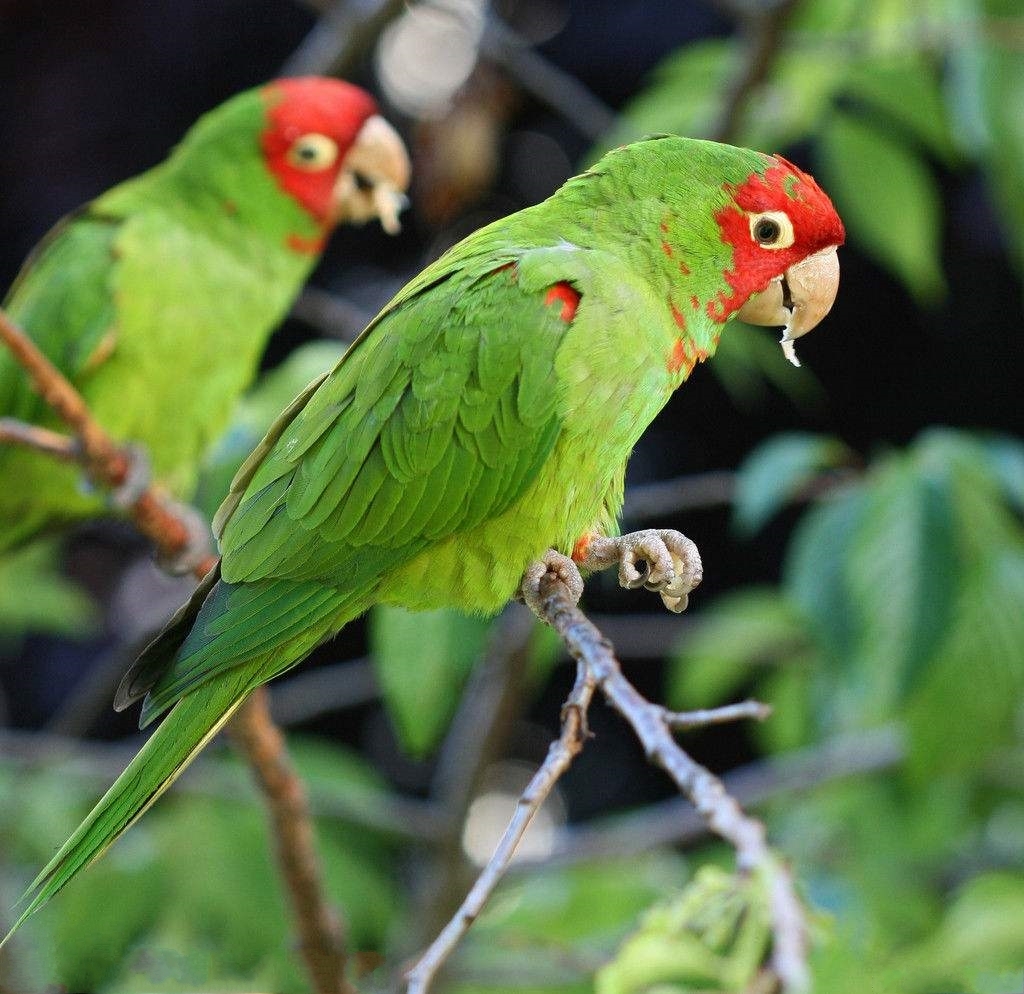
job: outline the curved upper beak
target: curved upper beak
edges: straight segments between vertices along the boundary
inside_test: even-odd
[[[335,220],[340,223],[360,224],[378,217],[382,226],[390,235],[400,231],[399,214],[409,204],[405,192],[410,182],[410,161],[404,144],[395,129],[381,116],[375,115],[367,119],[344,159],[334,190]]]
[[[793,342],[816,326],[830,310],[837,294],[839,282],[839,266],[836,246],[830,246],[789,267],[782,275],[774,279],[763,292],[752,295],[736,313],[740,319],[752,324],[784,327],[781,342],[784,354],[796,366],[800,365],[795,353]]]

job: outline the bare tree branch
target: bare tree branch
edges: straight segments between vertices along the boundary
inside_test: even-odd
[[[331,913],[323,904],[318,883],[311,885],[318,871],[307,806],[296,802],[305,792],[290,763],[283,738],[269,717],[264,688],[258,689],[240,709],[234,721],[242,727],[238,737],[263,789],[278,837],[279,865],[285,877],[300,932],[308,969],[320,993],[345,991],[341,977],[329,988],[321,982],[326,972],[321,962],[323,949],[340,948],[340,930],[330,927]],[[73,447],[80,451],[79,461],[96,484],[116,491],[129,481],[134,461],[128,449],[116,443],[93,417],[83,397],[5,312],[0,311],[0,338],[29,375],[41,396],[71,430]],[[195,536],[184,509],[160,495],[152,485],[134,491],[124,503],[126,512],[139,531],[153,542],[161,558],[171,563],[191,549]],[[215,555],[192,556],[192,571],[199,580],[217,563]],[[55,453],[44,444],[40,451],[53,457]]]
[[[299,948],[316,991],[320,994],[354,994],[355,990],[345,976],[346,957],[344,928],[339,917],[328,905],[323,889],[306,791],[288,756],[283,735],[271,719],[265,687],[259,687],[229,725],[229,733],[251,762],[265,797],[272,824],[277,861],[281,875],[287,886],[300,935]]]
[[[746,807],[754,807],[834,781],[889,769],[899,764],[905,756],[904,736],[897,726],[885,727],[842,736],[817,746],[755,762],[732,771],[722,778],[727,792]],[[708,835],[708,826],[686,799],[677,797],[648,805],[630,812],[601,817],[584,824],[560,829],[550,854],[539,861],[522,862],[522,871],[536,870],[538,866],[556,866],[616,856],[630,856],[662,846],[695,843]]]
[[[610,643],[579,609],[564,582],[550,569],[540,580],[537,615],[557,631],[577,665],[577,680],[563,710],[561,737],[550,747],[548,756],[523,793],[518,806],[496,850],[454,916],[407,974],[408,994],[426,994],[433,979],[477,917],[504,873],[532,817],[585,743],[587,737],[586,712],[598,686],[610,704],[629,722],[652,762],[662,766],[696,808],[706,825],[736,848],[739,871],[763,873],[768,889],[773,932],[772,967],[783,989],[792,993],[806,990],[808,983],[804,913],[795,893],[789,872],[767,845],[763,824],[745,815],[719,779],[691,759],[672,738],[672,727],[693,727],[746,717],[764,717],[765,706],[752,702],[709,711],[684,714],[672,712],[643,698],[623,675]]]
[[[485,658],[474,667],[440,751],[430,790],[431,799],[444,813],[448,824],[439,845],[433,847],[433,859],[417,902],[419,910],[413,917],[415,932],[410,944],[426,941],[444,926],[465,892],[470,867],[463,850],[462,837],[466,816],[490,765],[503,754],[515,720],[520,716],[528,659],[527,644],[535,623],[533,616],[518,605],[511,605],[492,628]]]
[[[739,71],[727,90],[717,124],[712,130],[711,137],[718,141],[731,142],[736,140],[741,117],[749,97],[768,76],[773,66],[781,44],[784,25],[797,0],[776,0],[763,4],[744,3],[733,0],[717,0],[717,5],[739,20],[745,44],[745,54]]]
[[[307,5],[321,13],[317,23],[281,68],[279,76],[321,75],[350,76],[356,70],[388,23],[402,13],[408,4],[408,0],[379,0],[379,2],[346,0],[306,0]]]
[[[695,762],[675,741],[665,720],[665,709],[646,700],[624,677],[609,643],[576,606],[564,584],[550,572],[542,578],[540,586],[542,617],[560,634],[571,654],[583,664],[608,701],[630,724],[652,762],[662,767],[696,808],[709,828],[736,848],[738,868],[743,872],[762,871],[768,880],[773,928],[772,967],[786,991],[803,991],[807,989],[806,934],[803,911],[796,896],[790,874],[767,845],[763,825],[745,814],[725,789],[720,779]]]
[[[487,17],[480,45],[482,54],[499,66],[529,94],[558,113],[582,135],[592,141],[597,141],[611,129],[616,119],[615,112],[577,79],[545,58],[503,21],[492,15]]]
[[[547,757],[521,795],[518,806],[495,851],[456,913],[407,974],[408,994],[426,994],[433,979],[482,910],[507,868],[519,843],[533,818],[558,781],[581,750],[588,735],[586,713],[593,696],[595,685],[594,678],[581,663],[577,670],[577,679],[562,709],[562,730],[558,739],[551,745]]]

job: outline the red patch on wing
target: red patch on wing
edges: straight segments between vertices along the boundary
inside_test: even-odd
[[[293,198],[326,231],[333,226],[333,190],[345,157],[366,120],[378,111],[372,97],[360,88],[339,80],[319,77],[303,77],[277,80],[265,86],[262,93],[266,106],[266,126],[260,136],[260,145],[268,168],[280,188]],[[314,171],[300,169],[288,162],[288,152],[295,140],[308,133],[318,133],[330,138],[338,145],[338,157],[330,167]]]
[[[796,262],[828,246],[841,245],[845,238],[844,228],[829,198],[811,177],[778,155],[763,175],[755,173],[738,186],[726,184],[733,201],[715,214],[722,240],[733,247],[733,266],[723,274],[731,292],[720,291],[707,305],[707,313],[715,321],[723,321],[754,293],[763,291],[770,281]],[[795,237],[792,245],[783,249],[769,249],[756,244],[750,233],[749,214],[774,210],[785,211],[792,223]]]
[[[592,535],[588,532],[580,536],[575,543],[571,553],[571,557],[574,562],[579,563],[583,561],[586,557]]]
[[[669,257],[672,257],[673,253],[672,247],[667,241],[663,240],[661,242],[661,248],[664,254]]]
[[[326,234],[323,234],[311,237],[305,237],[292,233],[287,236],[286,241],[287,247],[298,254],[318,255],[323,249],[326,241]]]
[[[545,307],[557,301],[562,303],[560,318],[563,322],[570,323],[575,315],[581,296],[568,282],[560,281],[549,288],[544,299]]]
[[[690,299],[691,307],[695,310],[700,310],[700,302],[698,297],[696,294],[692,294]]]
[[[679,261],[679,268],[681,275],[690,275],[691,270],[684,261]]]

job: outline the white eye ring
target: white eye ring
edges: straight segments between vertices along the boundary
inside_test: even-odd
[[[334,165],[338,156],[338,147],[335,141],[325,135],[318,133],[308,133],[297,138],[289,148],[286,157],[289,164],[301,170],[312,172],[324,170]]]
[[[754,242],[763,248],[774,250],[788,248],[794,243],[795,237],[792,223],[788,215],[782,211],[771,211],[749,215],[751,237]]]

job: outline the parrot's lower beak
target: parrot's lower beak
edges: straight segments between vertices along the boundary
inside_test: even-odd
[[[830,246],[789,267],[783,274],[772,280],[763,292],[752,295],[736,313],[741,320],[758,325],[784,327],[781,342],[784,354],[796,366],[800,366],[793,344],[794,340],[812,330],[829,312],[835,299],[839,283],[839,266],[836,246]]]
[[[405,194],[410,178],[410,162],[405,146],[395,129],[379,115],[374,115],[365,122],[343,162],[334,190],[335,219],[338,223],[361,224],[378,217],[382,226],[390,235],[400,231],[399,215],[409,202]]]

